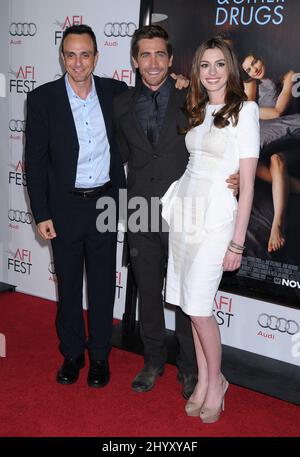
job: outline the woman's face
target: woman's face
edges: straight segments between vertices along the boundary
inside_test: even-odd
[[[252,78],[260,80],[264,78],[265,74],[265,67],[263,61],[251,55],[246,57],[242,64],[242,66],[246,73]]]
[[[201,59],[200,64],[200,78],[201,82],[207,91],[209,95],[225,95],[227,82],[228,78],[228,70],[224,55],[222,51],[218,48],[211,49],[207,49],[204,53]]]

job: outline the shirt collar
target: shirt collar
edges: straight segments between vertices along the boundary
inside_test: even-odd
[[[159,94],[163,96],[168,96],[170,91],[170,89],[172,84],[170,76],[168,76],[166,80],[158,90]],[[143,83],[142,86],[142,90],[146,97],[149,98],[151,97],[151,93],[154,92],[150,89]]]
[[[68,74],[66,72],[65,77],[65,82],[68,95],[70,99],[73,98],[75,98],[79,100],[82,100],[75,92],[72,87],[70,83],[68,78]],[[96,94],[94,79],[92,75],[92,87],[90,92],[87,98],[87,100],[90,99],[92,99]]]

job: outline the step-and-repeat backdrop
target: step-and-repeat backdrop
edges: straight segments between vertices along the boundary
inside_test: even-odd
[[[71,24],[87,23],[93,27],[97,36],[100,58],[95,73],[125,81],[129,85],[134,85],[135,79],[129,58],[130,39],[139,21],[140,0],[89,0],[86,5],[80,0],[41,2],[37,0],[10,0],[1,6],[0,27],[0,117],[0,160],[1,198],[0,245],[2,258],[0,280],[17,286],[18,291],[56,300],[56,278],[49,245],[37,237],[28,201],[23,161],[25,116],[24,107],[27,93],[39,85],[59,77],[64,72],[59,62],[59,46],[64,29]],[[256,194],[247,243],[248,255],[239,274],[229,278],[231,292],[218,292],[215,301],[215,315],[221,330],[223,343],[300,366],[300,322],[298,277],[300,244],[297,222],[299,203],[297,192],[290,192],[288,203],[285,247],[273,253],[266,251],[272,220],[272,186],[270,182],[259,182]],[[281,74],[290,69],[297,71],[300,46],[296,36],[299,5],[298,0],[288,0],[280,2],[212,0],[154,0],[152,22],[159,23],[168,30],[174,45],[174,70],[188,75],[194,51],[200,42],[221,31],[239,53],[240,58],[250,51],[264,56],[272,73]],[[117,289],[114,316],[120,319],[124,311],[127,271],[121,267],[123,235],[120,231],[116,280]],[[286,158],[291,178],[297,179],[297,154],[288,151]],[[174,311],[168,308],[165,313],[167,327],[174,330]],[[266,293],[265,301],[248,298],[253,289]],[[282,306],[273,304],[274,296],[281,298]]]

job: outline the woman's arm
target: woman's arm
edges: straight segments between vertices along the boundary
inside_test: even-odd
[[[250,158],[246,158],[240,159],[240,189],[238,207],[236,222],[232,241],[240,246],[244,245],[246,234],[251,212],[254,192],[254,185],[257,163],[258,159],[252,157]],[[242,254],[236,254],[228,250],[224,258],[223,263],[224,271],[231,271],[240,268]]]
[[[295,73],[291,70],[284,76],[282,89],[278,97],[276,104],[274,108],[264,107],[259,108],[260,115],[260,119],[272,119],[277,118],[284,114],[289,105],[292,95],[293,80],[292,79]]]
[[[259,134],[260,130],[259,123],[259,112],[257,104],[253,101],[249,101],[244,103],[242,108],[239,114],[239,118],[237,126],[237,145],[239,153],[240,177],[240,194],[236,221],[232,241],[234,246],[229,246],[223,261],[223,267],[225,271],[232,271],[240,267],[244,243],[252,206],[256,168],[259,155],[260,145],[260,139]]]
[[[256,101],[257,93],[257,84],[255,80],[251,80],[247,82],[244,82],[244,89],[247,96],[248,100],[252,101]]]

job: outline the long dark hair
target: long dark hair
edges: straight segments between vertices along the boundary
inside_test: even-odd
[[[185,132],[196,126],[202,124],[205,116],[206,106],[209,100],[208,94],[200,79],[200,63],[206,50],[217,48],[223,53],[228,71],[228,76],[225,99],[225,105],[215,114],[214,121],[214,125],[219,128],[223,128],[229,124],[229,120],[232,120],[233,125],[237,125],[240,110],[243,102],[247,100],[241,75],[241,67],[234,53],[225,41],[219,37],[213,37],[200,45],[195,54],[192,65],[190,81],[190,85],[186,101],[186,110],[188,117],[188,126]]]
[[[274,100],[276,100],[280,94],[282,90],[284,81],[284,75],[282,75],[277,79],[269,78],[267,79],[271,79],[275,86]],[[241,75],[246,77],[244,79],[246,83],[253,82],[253,80],[256,84],[257,90],[257,98],[258,100],[258,95],[259,85],[261,81],[262,80],[251,77],[243,68],[243,75]],[[257,62],[257,61],[261,61],[262,65],[264,65],[266,72],[266,66],[264,58],[261,57],[254,53],[255,52],[250,51],[243,60],[244,62],[246,58],[251,57]]]

